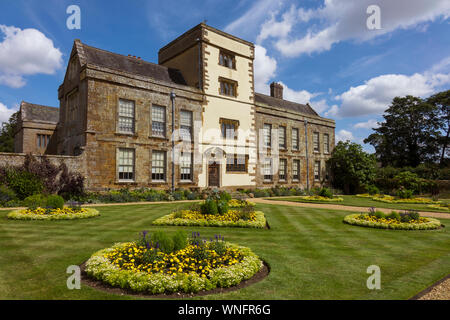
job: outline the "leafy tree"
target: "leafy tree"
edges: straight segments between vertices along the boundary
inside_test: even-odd
[[[17,125],[18,120],[19,112],[15,112],[17,113],[12,114],[8,122],[4,122],[1,124],[0,135],[0,152],[14,152],[14,135]]]
[[[440,149],[438,144],[441,134],[441,121],[438,108],[434,105],[426,102],[423,99],[411,96],[401,97],[397,97],[393,99],[392,103],[383,115],[384,119],[379,128],[374,129],[375,133],[371,134],[363,143],[369,143],[374,146],[376,156],[383,166],[391,165],[397,167],[409,166],[415,167],[424,162],[431,162],[437,160],[438,154]]]
[[[334,187],[342,190],[347,194],[352,194],[364,189],[369,185],[372,184],[376,173],[376,161],[375,156],[364,152],[361,145],[348,141],[344,142],[340,141],[334,149],[330,158],[327,162],[332,174],[332,183]]]
[[[427,102],[435,106],[439,111],[439,117],[441,121],[441,126],[445,136],[440,136],[439,143],[441,147],[440,165],[443,166],[448,162],[449,151],[450,139],[450,89],[436,94],[428,98]]]

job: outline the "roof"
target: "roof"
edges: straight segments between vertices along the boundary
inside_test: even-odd
[[[89,46],[80,42],[83,48],[87,64],[92,64],[97,66],[104,67],[133,74],[152,78],[156,80],[182,85],[186,85],[186,82],[183,76],[179,70],[156,64],[139,59],[135,57],[126,56]]]
[[[261,103],[275,107],[304,114],[316,116],[320,116],[307,104],[306,105],[297,103],[282,99],[277,98],[259,93],[255,93],[255,103]]]
[[[39,121],[52,123],[57,124],[59,121],[59,108],[53,107],[34,104],[26,102],[22,102],[20,108],[22,121]]]

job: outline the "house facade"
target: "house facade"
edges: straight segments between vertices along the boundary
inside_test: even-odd
[[[254,45],[202,23],[188,31],[159,50],[157,64],[147,62],[138,57],[121,55],[89,46],[78,40],[74,42],[64,81],[58,90],[59,106],[58,120],[48,124],[46,131],[50,137],[45,153],[63,156],[79,157],[84,162],[87,187],[91,190],[128,187],[175,188],[199,188],[218,187],[226,189],[240,189],[281,185],[307,188],[327,183],[327,173],[325,164],[334,146],[335,121],[318,116],[309,104],[297,104],[283,99],[283,88],[280,84],[271,83],[270,96],[254,92]],[[32,140],[38,142],[37,131],[29,134],[32,138],[23,139],[24,134],[16,133],[16,152],[38,152],[31,148]],[[33,108],[35,115],[30,121],[36,126],[45,107],[22,103],[21,114],[30,114],[29,108]]]

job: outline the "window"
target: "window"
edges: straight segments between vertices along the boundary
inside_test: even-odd
[[[165,181],[166,175],[165,176],[166,170],[166,153],[162,151],[152,151],[152,180],[155,181]]]
[[[329,134],[324,134],[324,153],[329,154]]]
[[[221,118],[220,119],[219,121],[221,126],[222,137],[228,139],[237,139],[237,132],[239,125],[239,121],[237,120],[233,120]]]
[[[190,153],[182,153],[181,156],[181,160],[180,169],[181,177],[180,177],[182,181],[192,181],[192,154]]]
[[[229,172],[247,172],[248,170],[248,155],[229,155],[227,156],[227,160],[226,171]]]
[[[314,132],[313,135],[313,144],[314,152],[320,152],[319,147],[319,134],[318,132]]]
[[[297,128],[293,128],[292,131],[292,150],[299,150],[299,130]]]
[[[287,159],[280,159],[279,166],[279,180],[281,181],[285,181],[286,179]]]
[[[320,181],[320,161],[315,161],[314,166],[314,180],[316,181]]]
[[[273,177],[272,163],[272,159],[270,158],[265,158],[264,161],[264,168],[263,166],[264,174],[264,180],[267,181],[272,181]]]
[[[180,113],[180,136],[182,140],[187,141],[192,141],[192,136],[191,138],[192,132],[192,121],[193,115],[191,111],[182,110]]]
[[[134,149],[119,149],[118,162],[118,169],[119,181],[134,181],[134,177],[135,153]]]
[[[219,79],[220,85],[220,94],[228,96],[236,97],[237,96],[237,92],[236,87],[237,89],[237,83],[233,81],[224,79]]]
[[[38,148],[46,148],[48,145],[50,141],[51,135],[41,134],[37,134],[37,139],[36,144]]]
[[[119,113],[118,128],[119,132],[124,133],[134,133],[135,127],[135,105],[133,101],[126,100],[120,99],[119,102]]]
[[[266,147],[271,147],[271,132],[272,128],[271,124],[264,124],[263,130],[263,134],[264,144]]]
[[[153,105],[152,108],[152,136],[157,137],[165,137],[166,135],[166,112],[165,107],[161,106],[157,106]]]
[[[299,181],[300,179],[300,160],[293,160],[292,174],[293,180],[294,181]]]
[[[236,69],[235,58],[235,56],[231,54],[221,51],[219,55],[219,64],[228,68],[235,69]]]
[[[282,126],[280,126],[278,131],[279,133],[279,149],[286,149],[286,127]]]

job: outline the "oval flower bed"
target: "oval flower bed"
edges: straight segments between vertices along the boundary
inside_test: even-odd
[[[332,197],[334,198],[325,197],[317,195],[313,195],[315,196],[301,196],[300,199],[301,200],[305,202],[340,202],[344,200],[342,197]]]
[[[200,226],[225,227],[265,228],[267,224],[265,216],[263,212],[254,210],[255,204],[244,200],[240,200],[218,201],[218,206],[214,200],[207,200],[200,204],[195,204],[189,209],[176,211],[155,220],[152,224],[155,225]]]
[[[440,203],[436,204],[428,205],[427,207],[434,209],[444,210],[446,211],[450,211],[450,204],[446,203]]]
[[[99,216],[100,214],[96,209],[88,208],[75,208],[63,207],[65,208],[49,209],[45,208],[27,209],[21,209],[10,212],[7,216],[8,219],[23,220],[67,220],[89,218]]]
[[[420,217],[419,213],[415,211],[400,213],[394,211],[387,215],[372,208],[371,208],[368,214],[354,214],[348,215],[344,218],[344,222],[348,224],[367,227],[387,229],[402,230],[429,230],[441,228],[441,222],[437,219],[426,217]]]
[[[392,203],[417,204],[436,204],[440,203],[439,201],[435,201],[431,199],[427,198],[420,197],[412,198],[407,198],[403,199],[388,195],[383,195],[375,194],[377,195],[362,194],[358,194],[357,197],[367,198],[371,198],[372,200],[377,201],[388,203]]]
[[[177,245],[170,247],[168,237],[160,232],[158,237],[160,241],[147,240],[145,231],[142,240],[134,242],[119,243],[110,248],[104,249],[94,253],[86,263],[85,271],[90,277],[112,286],[135,291],[156,294],[181,292],[194,293],[204,290],[211,290],[218,287],[226,288],[237,285],[242,281],[252,278],[263,266],[262,261],[248,248],[226,242],[219,235],[209,241],[200,239],[200,233],[193,233],[193,237],[189,241],[181,232],[176,234],[173,239]],[[186,243],[182,244],[184,236]]]

